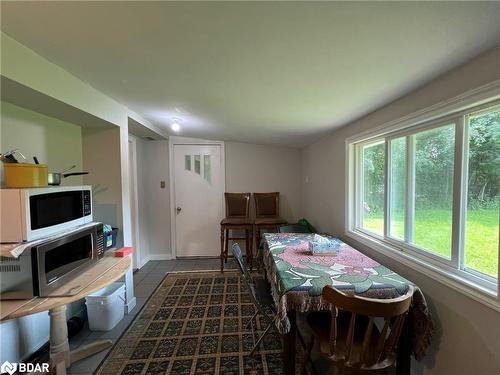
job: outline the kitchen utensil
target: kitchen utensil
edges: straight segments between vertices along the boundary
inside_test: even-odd
[[[58,173],[49,173],[48,178],[48,184],[50,185],[57,186],[61,184],[61,179],[64,178],[71,176],[84,175],[88,174],[88,172],[82,172],[64,173],[71,170],[75,168],[76,166],[77,165],[72,165],[72,166]]]
[[[5,156],[4,154],[0,154],[0,160],[4,163],[15,163],[18,161],[11,155],[9,155]]]
[[[1,160],[6,163],[18,163],[18,160],[16,159],[14,155],[17,154],[22,155],[20,156],[24,159],[26,159],[24,155],[18,150],[20,149],[15,149],[6,152],[0,156],[0,160]]]
[[[49,173],[48,178],[48,184],[53,186],[57,186],[61,184],[61,179],[66,177],[82,175],[86,175],[89,173],[87,172],[75,172],[71,173],[67,173],[65,174],[59,173]]]

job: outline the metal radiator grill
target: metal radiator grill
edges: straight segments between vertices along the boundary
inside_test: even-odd
[[[0,256],[0,272],[20,272],[21,268],[19,259],[8,257]]]

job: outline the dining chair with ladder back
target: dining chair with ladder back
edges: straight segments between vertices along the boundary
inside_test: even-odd
[[[274,322],[268,314],[269,312],[275,315],[275,305],[271,295],[270,286],[266,280],[262,278],[253,278],[247,268],[245,267],[240,247],[238,243],[235,243],[232,247],[232,251],[238,266],[240,273],[240,278],[248,291],[253,304],[255,308],[255,313],[249,320],[246,325],[247,329],[251,324],[254,338],[254,345],[249,354],[250,358],[253,355],[266,335],[269,334],[272,329],[276,329]],[[253,328],[253,324],[259,314],[262,318],[260,323],[265,322],[265,327],[260,328],[264,331],[255,342],[255,331]]]
[[[354,370],[382,370],[395,366],[397,346],[412,299],[413,287],[409,286],[407,293],[402,296],[392,299],[372,299],[354,295],[348,295],[330,286],[325,286],[322,291],[322,297],[331,304],[331,314],[318,312],[308,314],[307,319],[308,326],[312,332],[312,339],[306,346],[306,359],[303,363],[302,374],[306,373],[307,362],[311,363],[311,352],[315,342],[319,343],[320,356],[328,360],[330,367],[330,371],[320,371],[323,373],[340,374],[345,367]],[[381,332],[376,328],[375,319],[383,319],[384,323]]]
[[[221,255],[220,253],[221,272],[223,272],[225,262],[227,262],[228,252],[228,244],[229,240],[245,240],[247,261],[252,265],[253,255],[252,251],[253,243],[253,222],[250,218],[250,199],[251,193],[229,193],[224,193],[225,198],[226,216],[220,223]],[[244,232],[244,237],[230,237],[230,230],[236,230]]]
[[[255,212],[254,233],[256,239],[257,253],[260,254],[261,240],[261,230],[277,232],[280,225],[286,224],[287,222],[279,216],[279,206],[280,192],[271,192],[269,193],[254,193]]]

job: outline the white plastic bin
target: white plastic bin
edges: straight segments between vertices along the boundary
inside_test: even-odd
[[[112,329],[121,321],[124,316],[125,286],[124,283],[117,282],[110,284],[104,288],[86,297],[86,302],[89,324],[89,329],[93,331],[108,331]]]

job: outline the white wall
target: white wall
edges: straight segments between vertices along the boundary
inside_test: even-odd
[[[37,156],[41,164],[48,164],[49,172],[58,172],[73,165],[77,165],[73,172],[82,171],[82,138],[80,126],[63,121],[2,101],[0,109],[1,116],[0,129],[0,150],[5,151],[18,148],[27,158],[26,162],[33,163],[32,157]],[[82,183],[81,175],[69,178],[62,179],[62,185],[78,185]],[[21,157],[17,156],[20,162],[24,161]],[[2,171],[2,182],[3,180],[3,168],[0,164]]]
[[[125,245],[131,245],[129,196],[128,185],[128,121],[129,117],[153,131],[166,137],[166,132],[156,127],[125,106],[87,84],[60,67],[52,63],[28,48],[2,32],[0,32],[1,60],[1,75],[39,93],[66,104],[119,127],[120,131],[120,163],[122,186],[121,192],[122,206],[122,221],[124,241]]]
[[[132,117],[138,122],[155,131],[159,130],[124,106],[90,86],[61,68],[47,60],[3,33],[0,33],[1,44],[1,75],[21,84],[40,95],[44,95],[52,100],[67,104],[76,109],[116,125],[119,137],[113,136],[114,140],[118,139],[118,144],[113,143],[114,151],[112,158],[117,157],[119,163],[112,162],[113,168],[109,172],[118,179],[112,178],[119,183],[103,194],[107,194],[112,191],[115,196],[105,198],[107,203],[116,204],[116,215],[112,215],[122,229],[123,241],[125,245],[130,245],[130,215],[128,182],[128,116]],[[1,359],[15,362],[34,351],[47,340],[48,322],[47,313],[41,313],[25,319],[7,322],[0,325]],[[83,162],[81,133],[79,134],[80,146],[74,145],[66,151],[64,143],[61,149],[65,150],[65,154],[58,159],[49,158],[51,164],[56,165],[58,160],[72,164],[74,159],[81,166]],[[107,155],[101,151],[108,149],[105,143],[96,139],[96,144],[100,143],[103,148],[90,146],[87,151],[97,153],[95,160],[89,156],[88,160],[92,159],[92,163],[86,162],[87,166],[92,167],[95,177],[98,169],[106,168]],[[20,112],[15,116],[20,125],[30,127],[31,116],[18,109],[7,109]],[[62,123],[55,119],[46,120],[40,114],[39,121],[55,126]],[[133,295],[131,288],[131,270],[127,275],[127,295]],[[19,134],[19,144],[26,137],[30,139],[31,131],[23,132]],[[64,130],[50,135],[51,140],[59,140]],[[34,143],[30,143],[22,146],[35,149]],[[73,151],[78,151],[79,159],[73,157]],[[101,157],[100,162],[95,161],[97,156]],[[42,156],[43,151],[38,150]],[[66,110],[62,105],[62,111]]]
[[[159,141],[147,141],[137,138],[137,170],[138,188],[139,232],[141,251],[141,264],[150,260],[170,259],[172,254],[170,240],[170,200],[169,177],[169,145],[167,140]],[[165,181],[165,188],[160,187],[160,181]]]
[[[282,217],[292,222],[297,220],[300,216],[300,185],[301,153],[299,149],[293,148],[230,142],[225,142],[226,186],[226,191],[243,192],[264,192],[277,191],[281,193],[280,209]],[[139,223],[142,259],[164,259],[171,256],[170,235],[170,201],[168,160],[169,156],[168,141],[145,141],[137,138],[139,211]],[[166,183],[165,189],[160,189],[160,183],[163,179]]]
[[[59,171],[73,164],[77,165],[75,171],[82,170],[82,127],[37,113],[5,102],[1,102],[0,141],[0,150],[7,150],[15,148],[19,148],[28,159],[27,162],[33,162],[32,156],[37,156],[40,162],[48,164],[50,171]],[[27,356],[47,342],[49,330],[49,319],[47,311],[0,324],[1,347],[0,354],[0,364],[6,360],[19,361]],[[82,183],[82,177],[76,176],[62,180],[62,185],[77,185]],[[82,306],[79,302],[68,307],[68,314],[80,312]]]
[[[147,141],[144,140],[138,137],[134,137],[136,141],[136,166],[137,176],[136,174],[137,182],[137,200],[138,210],[137,214],[138,218],[138,239],[137,239],[140,249],[140,257],[138,258],[139,268],[143,266],[149,259],[149,253],[150,249],[149,240],[149,231],[147,209],[146,202],[147,204],[148,197],[145,190],[144,174],[145,174],[144,154]]]
[[[235,142],[225,142],[226,186],[226,192],[280,192],[280,216],[292,223],[301,217],[300,193],[301,185],[301,153],[300,149],[287,147],[251,144]]]
[[[93,195],[93,200],[94,220],[103,222],[119,228],[119,237],[118,246],[123,245],[122,196],[121,162],[120,151],[120,131],[119,127],[112,127],[108,128],[84,128],[82,132],[83,168],[90,173],[83,178],[84,184],[92,185]]]
[[[303,150],[302,191],[303,214],[320,230],[342,235],[345,229],[345,139],[350,136],[458,95],[466,91],[500,79],[500,46],[437,79],[431,83],[335,132]],[[362,245],[346,240],[418,285],[422,288],[431,307],[436,327],[436,331],[431,346],[425,359],[420,363],[413,362],[413,372],[419,374],[467,374],[486,375],[500,373],[500,313],[493,310],[441,284],[418,272],[377,253]]]

